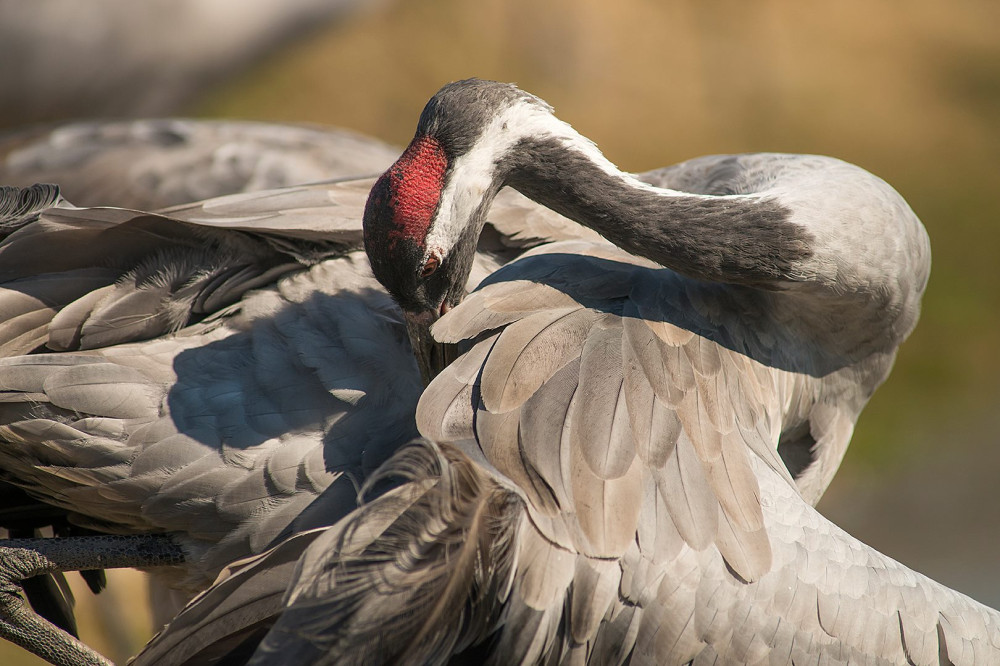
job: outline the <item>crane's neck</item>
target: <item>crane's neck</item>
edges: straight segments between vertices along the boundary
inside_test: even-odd
[[[652,187],[617,169],[594,149],[579,149],[573,137],[522,137],[498,164],[505,183],[536,201],[596,231],[621,248],[697,279],[763,286],[797,279],[801,262],[810,256],[809,233],[790,220],[791,212],[775,198],[753,195],[710,196],[684,193]]]

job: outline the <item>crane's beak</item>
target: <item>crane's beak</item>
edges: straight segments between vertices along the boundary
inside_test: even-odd
[[[430,330],[431,326],[439,317],[438,313],[431,310],[417,313],[403,312],[406,326],[412,349],[425,384],[429,384],[433,378],[458,357],[457,345],[441,343],[434,340]]]

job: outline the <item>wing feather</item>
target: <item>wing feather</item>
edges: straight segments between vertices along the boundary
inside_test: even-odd
[[[483,403],[474,416],[466,411],[486,458],[528,493],[547,514],[560,507],[571,513],[590,552],[606,554],[633,539],[642,500],[642,474],[650,474],[678,536],[698,551],[715,543],[738,573],[752,581],[767,569],[769,549],[761,518],[760,493],[748,458],[758,452],[774,462],[772,423],[762,423],[757,411],[733,407],[735,376],[748,368],[729,363],[730,350],[669,321],[663,304],[652,305],[657,283],[648,274],[613,270],[603,275],[586,274],[562,253],[555,265],[545,266],[529,257],[506,268],[511,283],[498,274],[436,325],[435,334],[453,341],[504,326],[492,347],[478,346],[475,359],[468,355],[461,380],[448,370],[425,391],[421,413],[430,417],[433,405],[469,401],[470,370],[481,358],[483,370],[477,385]],[[434,406],[434,419],[421,418],[422,433],[433,435],[443,432],[427,421],[444,422],[443,407]],[[575,293],[588,294],[587,307],[566,305],[568,297]],[[578,378],[562,372],[574,358],[580,359]],[[602,511],[625,517],[613,525],[602,517]],[[628,492],[614,481],[629,478],[634,485]],[[616,250],[601,248],[601,254],[621,259]],[[657,317],[649,321],[639,318],[640,309]],[[512,411],[520,411],[520,427],[515,429]],[[525,274],[541,281],[526,284]],[[559,246],[534,253],[558,252]],[[622,524],[633,530],[627,539]],[[761,385],[755,394],[766,397]]]
[[[579,381],[580,363],[575,359],[554,374],[547,384],[547,389],[536,393],[520,408],[519,437],[520,454],[526,466],[535,471],[531,478],[543,482],[543,487],[534,486],[535,492],[551,495],[554,506],[563,509],[572,506],[572,492],[567,483],[564,468],[568,463],[571,430],[567,426],[570,410]]]
[[[623,476],[631,467],[636,449],[627,412],[622,366],[621,325],[612,318],[606,317],[592,328],[582,350],[578,395],[569,423],[572,446],[580,450],[587,465],[599,478],[614,479]]]
[[[520,597],[529,608],[540,611],[550,608],[561,600],[573,579],[575,554],[552,543],[541,536],[528,522],[520,527],[517,578]]]
[[[484,366],[481,386],[483,402],[488,410],[499,413],[506,412],[519,406],[562,366],[579,353],[579,346],[584,340],[594,320],[594,314],[578,307],[543,312],[529,316],[507,327],[500,335]]]
[[[34,343],[40,337],[44,340],[47,325],[57,310],[93,289],[98,289],[114,280],[114,272],[104,267],[94,267],[67,271],[59,273],[44,273],[6,282],[0,288],[0,350],[6,356],[33,351],[28,342],[16,343],[15,338],[30,333]]]
[[[416,419],[419,430],[432,441],[451,442],[473,437],[473,386],[477,384],[482,367],[499,334],[496,334],[478,344],[448,367],[447,371],[440,374],[433,383],[434,389],[424,392],[417,406]]]
[[[619,564],[614,561],[583,557],[577,557],[575,571],[572,578],[573,592],[570,601],[569,615],[570,619],[569,636],[575,644],[582,645],[593,642],[597,634],[599,626],[611,613],[613,602],[617,600],[617,595],[622,573]]]
[[[756,477],[751,470],[748,454],[746,448],[736,445],[723,446],[720,458],[707,466],[709,481],[725,513],[739,529],[747,531],[759,530],[764,524],[760,507],[760,492]]]
[[[571,447],[570,466],[571,484],[575,517],[587,542],[579,545],[581,552],[597,557],[618,557],[635,538],[643,494],[642,474],[643,466],[636,458],[625,474],[613,479],[603,479],[591,471],[578,447]]]
[[[664,467],[652,471],[659,492],[679,533],[685,541],[697,550],[705,549],[714,539],[718,529],[719,503],[707,482],[702,465],[699,461],[688,436],[684,433],[678,440],[673,453]]]
[[[147,378],[134,369],[111,363],[96,363],[71,366],[46,378],[43,385],[44,390],[54,404],[78,411],[118,418],[138,418],[158,415],[163,394],[162,387],[151,386]]]
[[[663,343],[644,322],[633,317],[625,317],[622,322],[625,341],[624,349],[625,361],[629,366],[640,368],[660,401],[671,406],[676,406],[687,392],[694,386],[694,376],[680,348]]]
[[[755,530],[749,530],[734,524],[733,518],[723,510],[719,517],[716,543],[720,552],[727,563],[744,581],[751,582],[758,580],[770,570],[772,554],[768,537],[763,524]]]

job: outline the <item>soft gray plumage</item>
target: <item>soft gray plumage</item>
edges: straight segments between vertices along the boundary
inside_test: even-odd
[[[1,211],[8,222],[0,249],[0,351],[11,358],[0,361],[3,477],[68,512],[73,521],[108,533],[171,533],[184,547],[189,560],[181,571],[159,576],[190,594],[211,582],[226,563],[262,550],[277,533],[328,524],[355,505],[357,484],[415,432],[413,416],[420,385],[398,309],[370,275],[361,247],[361,212],[372,180],[364,179],[237,194],[153,213],[115,208],[76,208],[62,201],[57,207],[54,187],[5,192]],[[364,152],[367,140],[347,134],[276,126],[158,121],[72,126],[70,136],[80,140],[83,164],[108,180],[120,179],[122,197],[154,204],[171,192],[131,188],[121,155],[184,155],[188,176],[215,174],[214,162],[198,157],[211,152],[213,137],[263,152],[262,160],[292,164],[314,157],[295,148],[307,146],[332,169],[340,162],[322,147],[345,145],[341,158]],[[521,225],[524,239],[508,240],[501,232],[484,239],[479,278],[497,266],[494,261],[537,241],[529,225]],[[573,237],[578,226],[513,195],[506,198],[517,211],[531,206],[550,237]],[[204,139],[210,145],[143,142],[163,128]],[[371,141],[365,171],[388,162],[383,145]],[[250,181],[224,178],[226,186],[250,187]],[[120,138],[103,152],[98,147],[109,135]]]
[[[390,163],[396,151],[376,140],[342,130],[246,122],[161,119],[153,120],[82,122],[4,132],[0,139],[0,183],[27,186],[37,181],[59,183],[77,204],[116,205],[148,210],[195,200],[304,182],[377,172]],[[63,304],[94,288],[49,325],[48,348],[72,348],[77,331],[59,327],[91,309],[84,347],[156,334],[166,327],[180,326],[187,318],[184,289],[177,292],[164,285],[145,284],[139,293],[124,280],[112,286],[106,283],[119,277],[120,261],[132,261],[127,255],[108,259],[98,259],[93,268],[17,281],[2,295],[7,310],[0,331],[0,355],[23,353],[38,342],[37,333]],[[40,526],[51,523],[59,534],[76,533],[56,508],[38,504],[10,485],[0,485],[4,508],[0,524],[9,527],[10,536],[32,536]],[[24,582],[32,605],[73,632],[72,602],[54,587],[40,578]],[[17,207],[32,206],[35,211],[55,204],[54,188],[31,188],[4,198],[4,235],[27,222],[17,214]],[[253,275],[243,271],[228,275],[224,283],[210,287],[214,303],[204,301],[196,307],[204,313],[237,295],[230,288],[246,289]],[[133,277],[141,279],[155,278],[160,258],[151,254]],[[101,324],[100,318],[141,313],[143,308],[162,310],[155,316],[120,317],[112,325]],[[47,270],[29,249],[27,272]],[[100,571],[83,572],[94,590],[103,578]],[[69,256],[85,251],[71,240],[63,252]],[[197,252],[182,259],[190,264],[198,261]],[[28,201],[46,191],[47,201]],[[51,237],[43,234],[39,245],[44,246]]]
[[[897,193],[867,172],[830,158],[776,155],[724,156],[693,160],[650,177],[675,192],[650,191],[617,171],[534,98],[503,84],[475,81],[447,85],[426,108],[414,146],[438,146],[453,166],[429,225],[418,227],[393,184],[407,180],[392,170],[366,223],[376,275],[409,303],[435,311],[452,293],[424,268],[428,251],[443,265],[466,244],[500,185],[508,182],[655,261],[633,256],[606,243],[572,242],[544,246],[499,270],[433,328],[440,341],[473,340],[473,347],[424,390],[417,423],[429,442],[404,451],[379,474],[402,484],[315,539],[304,551],[282,615],[251,663],[290,660],[300,663],[989,663],[1000,660],[1000,615],[903,567],[845,534],[811,509],[838,466],[860,410],[888,373],[897,348],[914,326],[929,269],[929,247],[922,226]],[[281,547],[224,580],[230,591],[266,572],[269,558],[284,563]],[[188,631],[221,597],[212,590],[177,619]],[[431,275],[421,296],[409,298],[412,272]],[[411,240],[396,256],[382,232]],[[655,216],[661,200],[667,212],[658,227],[636,213]],[[154,642],[149,663],[170,663]]]
[[[198,320],[239,297],[244,290],[263,285],[302,265],[291,255],[270,266],[254,265],[252,244],[225,241],[226,232],[211,240],[191,233],[185,242],[177,225],[137,222],[142,214],[104,211],[106,231],[79,229],[90,224],[85,215],[55,223],[56,213],[44,223],[28,225],[41,209],[55,205],[55,187],[38,187],[3,193],[3,235],[27,225],[1,262],[8,281],[2,291],[4,321],[0,327],[0,353],[7,355],[29,352],[44,341],[44,349],[98,348],[122,341],[152,337]],[[278,187],[299,182],[378,172],[389,163],[396,152],[379,141],[341,130],[257,123],[165,119],[157,120],[85,122],[5,133],[0,141],[0,182],[26,184],[39,180],[59,183],[79,202],[125,205],[147,210],[207,197]],[[65,512],[30,500],[10,485],[0,488],[4,503],[2,522],[13,536],[30,536],[50,521],[60,535],[80,532],[65,524]],[[32,604],[65,628],[73,631],[72,601],[40,577],[24,583]],[[216,205],[212,224],[224,229],[239,205],[255,207],[245,200]],[[308,211],[276,211],[287,228],[310,217]],[[324,196],[297,200],[294,207],[316,204],[332,212],[337,203]],[[364,183],[348,206],[353,206],[353,227],[368,187]],[[164,619],[174,613],[161,604],[155,609]],[[99,572],[86,572],[92,588]],[[357,243],[347,232],[344,248]],[[26,219],[24,210],[37,211]],[[76,270],[64,270],[75,261]]]
[[[380,170],[390,162],[395,151],[378,141],[341,130],[245,122],[201,121],[182,119],[85,122],[7,132],[0,139],[0,182],[25,186],[35,182],[59,182],[64,193],[79,204],[130,206],[144,211],[194,200]],[[106,270],[113,259],[86,273],[69,273],[33,280],[31,288],[19,280],[17,289],[5,292],[4,352],[10,354],[32,348],[30,321],[44,325],[63,301],[92,287],[108,287],[84,300],[115,301],[108,292],[117,292],[123,301],[129,301],[127,285],[107,286],[107,279],[119,276],[115,270]],[[6,233],[25,224],[15,208],[36,205],[35,210],[53,205],[55,188],[32,188],[3,198],[10,210],[1,211]],[[5,520],[21,521],[29,508],[14,505],[20,501],[5,489]],[[155,305],[158,295],[147,289],[145,295],[133,296],[130,301],[144,300]],[[45,191],[48,201],[29,201]],[[28,339],[16,341],[17,334],[27,329]],[[46,269],[40,262],[26,271]],[[42,511],[39,507],[29,507],[33,514]],[[69,255],[82,250],[74,246]],[[68,321],[70,312],[60,317]],[[60,288],[68,293],[53,293]]]
[[[412,414],[420,384],[397,309],[369,276],[364,257],[349,250],[360,243],[359,217],[369,181],[304,188],[275,196],[262,195],[257,218],[233,218],[232,211],[251,204],[244,198],[179,209],[169,217],[117,209],[50,208],[0,243],[0,307],[5,313],[3,348],[6,355],[41,349],[67,352],[6,358],[1,369],[4,477],[70,512],[73,520],[109,532],[178,532],[190,558],[179,585],[189,593],[209,584],[228,561],[260,550],[336,478],[348,472],[360,478],[413,434]],[[307,231],[309,216],[328,225],[324,242],[309,240],[320,231]],[[184,216],[211,218],[212,228],[178,221]],[[345,478],[340,496],[353,505],[354,484]]]

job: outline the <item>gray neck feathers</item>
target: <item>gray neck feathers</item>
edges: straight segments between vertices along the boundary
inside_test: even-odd
[[[622,177],[607,172],[582,153],[567,147],[557,138],[525,138],[499,162],[500,172],[506,174],[505,183],[538,202],[601,233],[607,239],[626,250],[697,279],[761,286],[792,279],[795,264],[810,256],[809,233],[789,220],[790,211],[774,199],[744,196],[730,197],[674,196],[632,185]]]

